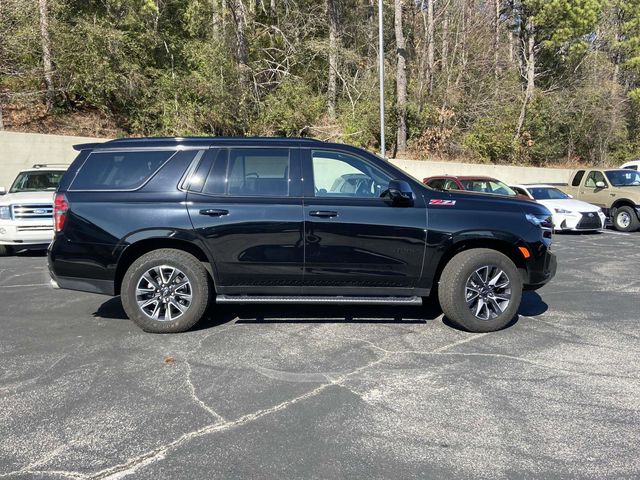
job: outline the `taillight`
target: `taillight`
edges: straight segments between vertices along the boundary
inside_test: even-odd
[[[65,195],[60,193],[55,195],[54,204],[54,220],[55,232],[60,232],[64,227],[69,206],[68,202]]]

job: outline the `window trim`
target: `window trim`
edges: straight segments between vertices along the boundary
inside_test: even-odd
[[[77,170],[66,191],[73,192],[134,192],[143,189],[168,162],[170,162],[177,153],[187,149],[165,148],[144,148],[140,149],[136,148],[125,148],[121,149],[97,149],[92,151],[85,159],[82,164]],[[152,151],[156,152],[160,151],[173,152],[163,163],[159,165],[155,171],[138,187],[130,189],[75,189],[73,187],[78,175],[83,169],[87,162],[94,153],[120,153],[143,152],[147,151]]]

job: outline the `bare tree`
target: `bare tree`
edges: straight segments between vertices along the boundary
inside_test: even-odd
[[[326,14],[329,27],[329,50],[328,54],[329,58],[328,84],[327,91],[327,107],[330,118],[335,119],[337,88],[338,54],[338,17],[335,0],[326,0],[325,3]]]
[[[499,63],[500,31],[500,24],[501,4],[501,0],[494,0],[494,8],[495,10],[494,21],[494,73],[496,78],[498,78],[500,72]]]
[[[53,72],[51,52],[51,45],[49,33],[48,11],[47,0],[39,0],[40,23],[40,27],[42,50],[42,58],[44,73],[44,79],[46,88],[45,103],[48,112],[53,108],[55,93],[53,81]]]
[[[397,139],[396,148],[398,152],[402,152],[406,150],[407,144],[406,105],[407,101],[406,54],[406,44],[403,30],[402,9],[402,0],[394,0],[394,6],[395,32],[397,59],[396,66],[396,81],[397,97],[396,101],[397,111]]]
[[[430,96],[433,92],[434,66],[435,59],[434,58],[434,15],[433,0],[429,0],[427,4],[426,36],[427,60],[427,75],[428,89]]]
[[[524,75],[527,81],[525,93],[518,122],[515,138],[519,137],[523,127],[526,115],[526,111],[529,103],[533,96],[535,88],[535,41],[534,26],[532,18],[529,17],[525,28],[523,37],[524,59],[524,66],[525,70]]]
[[[445,4],[445,8],[442,13],[443,17],[442,24],[441,54],[441,63],[440,67],[441,71],[446,71],[448,63],[449,45],[449,16],[447,7]]]
[[[246,30],[247,28],[247,12],[243,0],[230,0],[231,11],[233,16],[236,36],[236,59],[240,72],[241,78],[246,87],[250,82],[250,68],[248,64],[248,43]]]

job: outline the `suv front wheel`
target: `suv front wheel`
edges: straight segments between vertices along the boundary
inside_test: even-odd
[[[487,332],[499,330],[508,325],[516,315],[521,301],[523,286],[521,275],[512,260],[503,254],[494,250],[478,248],[464,251],[454,256],[447,264],[443,270],[438,288],[438,295],[441,307],[446,317],[470,332]]]
[[[123,307],[129,318],[145,331],[153,333],[173,333],[186,331],[203,317],[207,309],[212,292],[210,276],[201,262],[189,253],[174,249],[159,249],[144,254],[130,266],[124,276],[121,289],[121,298]]]

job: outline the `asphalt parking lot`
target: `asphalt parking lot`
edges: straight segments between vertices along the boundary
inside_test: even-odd
[[[44,256],[35,255],[0,258],[0,478],[245,478],[638,478],[640,474],[640,277],[640,233],[627,235],[610,231],[593,235],[556,235],[554,249],[560,259],[556,280],[537,292],[527,293],[516,322],[499,333],[469,334],[446,324],[435,306],[403,308],[283,307],[221,307],[209,321],[186,334],[146,335],[125,318],[118,299],[49,288]]]

